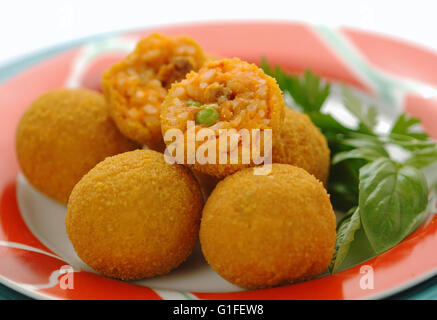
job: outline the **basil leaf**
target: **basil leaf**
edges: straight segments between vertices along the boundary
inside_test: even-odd
[[[409,233],[413,231],[423,217],[422,213],[426,209],[427,203],[428,187],[423,173],[419,170],[410,166],[402,166],[386,158],[380,158],[364,166],[360,170],[359,197],[359,203],[361,219],[362,224],[369,241],[376,253],[380,253],[394,246],[406,237]]]
[[[350,248],[351,244],[354,239],[354,235],[357,230],[360,229],[361,225],[359,212],[359,208],[356,208],[353,214],[351,214],[341,221],[337,229],[337,236],[334,256],[333,261],[331,268],[331,273],[337,272],[342,264]]]
[[[430,148],[422,149],[414,152],[404,163],[405,165],[409,165],[419,169],[425,168],[426,167],[437,161],[437,148],[433,147]]]
[[[337,272],[352,267],[365,261],[377,255],[376,254],[371,245],[363,228],[361,223],[361,227],[354,233],[354,239],[351,243],[348,251],[343,261],[339,267],[338,266]]]
[[[340,152],[334,155],[332,159],[332,164],[334,165],[342,161],[350,159],[366,159],[364,160],[372,161],[382,157],[388,157],[387,153],[384,148],[370,147],[365,147],[361,148],[353,149],[348,151]]]

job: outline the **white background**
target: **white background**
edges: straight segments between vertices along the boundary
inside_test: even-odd
[[[71,40],[105,32],[183,22],[199,21],[263,19],[300,21],[331,26],[349,26],[365,30],[374,31],[397,37],[431,48],[437,52],[437,0],[396,0],[368,0],[364,1],[344,0],[301,0],[297,1],[257,0],[246,1],[230,0],[180,0],[176,1],[162,0],[145,0],[141,1],[125,0],[112,1],[78,0],[73,1],[57,0],[7,0],[0,2],[0,65],[15,60],[22,56],[44,48]]]

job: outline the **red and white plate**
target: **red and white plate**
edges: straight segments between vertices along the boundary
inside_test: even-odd
[[[31,187],[19,171],[14,146],[16,126],[21,115],[34,99],[46,91],[61,87],[83,87],[100,90],[100,73],[131,50],[139,38],[156,31],[169,35],[190,35],[208,52],[225,57],[235,57],[258,63],[263,55],[271,62],[291,71],[301,71],[307,68],[335,82],[346,83],[357,88],[369,99],[378,101],[384,121],[390,122],[401,110],[422,119],[424,128],[432,137],[437,138],[437,72],[437,54],[400,41],[373,34],[348,29],[332,30],[328,28],[291,23],[247,22],[242,23],[220,23],[171,26],[101,38],[55,54],[48,52],[32,57],[41,61],[12,76],[5,75],[6,69],[0,69],[0,78],[8,77],[0,86],[0,282],[28,296],[45,299],[353,299],[385,297],[409,287],[437,274],[437,217],[433,216],[425,224],[394,248],[362,264],[335,274],[296,284],[260,290],[245,291],[223,280],[205,262],[198,247],[186,262],[168,275],[134,282],[125,282],[107,278],[95,273],[77,257],[65,233],[64,219],[67,208],[52,201]],[[374,289],[360,287],[365,265],[373,268]],[[73,275],[73,288],[63,285],[66,275]],[[62,270],[69,270],[72,266],[74,273],[64,274]],[[14,66],[20,69],[20,61]]]

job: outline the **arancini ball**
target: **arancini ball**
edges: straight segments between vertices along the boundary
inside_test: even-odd
[[[227,177],[219,183],[206,202],[203,212],[200,231],[200,240],[203,253],[207,261],[214,270],[225,279],[238,286],[249,289],[273,286],[310,278],[319,274],[328,268],[334,252],[336,237],[336,219],[327,193],[321,182],[301,168],[285,164],[273,164],[270,175],[254,175],[254,168],[245,169]]]
[[[172,83],[183,79],[187,73],[193,70],[197,71],[205,62],[207,58],[202,48],[192,39],[186,36],[170,37],[155,33],[139,41],[134,51],[120,62],[115,64],[103,74],[102,83],[103,91],[110,107],[111,114],[122,133],[133,140],[150,148],[160,150],[164,147],[161,131],[160,114],[161,105]]]
[[[203,204],[201,192],[197,182],[189,170],[181,165],[171,165],[165,162],[163,154],[150,150],[137,150],[107,158],[86,174],[74,188],[69,200],[65,224],[68,235],[78,256],[93,269],[107,276],[125,280],[132,280],[164,274],[175,268],[188,257],[197,241],[201,214]]]
[[[54,200],[66,204],[71,191],[76,183],[92,168],[106,157],[135,149],[136,145],[121,134],[111,118],[103,96],[99,93],[87,90],[77,89],[60,89],[46,93],[34,101],[29,109],[25,111],[18,125],[16,136],[16,151],[19,164],[23,173],[31,185]]]
[[[284,121],[279,132],[278,137],[273,145],[273,163],[280,163],[293,165],[304,169],[308,172],[327,185],[330,165],[330,151],[325,137],[313,123],[307,115],[297,112],[289,108],[285,108],[285,114]]]
[[[275,79],[265,74],[263,70],[254,64],[243,61],[237,58],[208,61],[198,72],[190,72],[185,79],[173,84],[161,107],[161,123],[163,136],[170,154],[176,158],[179,163],[183,162],[189,166],[203,173],[217,177],[222,178],[237,171],[260,163],[255,157],[253,152],[257,146],[262,150],[270,144],[265,143],[265,132],[271,131],[273,140],[279,131],[283,120],[285,103],[280,89]],[[239,133],[244,130],[248,133],[250,141],[245,145],[241,135],[233,146],[229,143],[220,145],[225,133],[230,133],[234,130]],[[199,151],[208,144],[216,154],[206,161],[199,159]],[[184,141],[172,141],[166,133],[177,131],[184,133]],[[184,142],[185,155],[172,154],[171,146],[177,147]],[[195,159],[188,159],[190,145],[195,145],[196,155]],[[230,159],[232,152],[239,157],[233,163]],[[243,161],[244,152],[248,157],[248,161]],[[264,156],[271,156],[271,149]],[[199,134],[204,137],[199,140]],[[258,146],[254,142],[258,140]],[[208,154],[210,149],[206,148]]]

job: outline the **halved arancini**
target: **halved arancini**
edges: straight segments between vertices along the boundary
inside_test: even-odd
[[[173,85],[162,105],[161,116],[162,130],[164,138],[167,132],[174,132],[175,128],[184,134],[184,163],[201,172],[221,178],[237,171],[243,168],[255,165],[253,153],[249,153],[249,161],[244,162],[242,157],[243,150],[255,148],[255,140],[259,140],[259,149],[264,150],[264,134],[268,128],[272,130],[273,140],[282,123],[284,110],[284,100],[276,81],[255,65],[234,58],[208,62],[197,72],[190,72],[185,79]],[[212,146],[210,150],[216,150],[215,155],[206,154],[212,161],[200,161],[197,153],[195,158],[190,162],[188,149],[191,144],[195,144],[195,149],[199,150],[200,145],[205,145],[203,140],[193,139],[189,132],[189,126],[193,126],[194,136],[203,132],[210,132],[207,143]],[[243,144],[241,136],[234,146],[229,142],[223,149],[219,149],[221,137],[232,129],[238,132],[244,129],[252,136],[250,142]],[[229,156],[233,152],[238,155],[238,160],[232,163]],[[224,153],[229,160],[224,162],[219,156]],[[168,146],[174,144],[173,139],[165,142]],[[179,156],[173,154],[169,151],[172,156]],[[268,157],[268,153],[263,156]]]
[[[133,52],[120,62],[112,66],[110,70],[105,72],[102,79],[103,92],[110,106],[111,114],[122,133],[131,139],[151,148],[159,149],[163,146],[160,121],[160,113],[161,105],[172,83],[183,79],[187,73],[193,70],[197,71],[205,62],[207,58],[201,47],[193,40],[187,36],[168,37],[155,33],[140,41]]]

